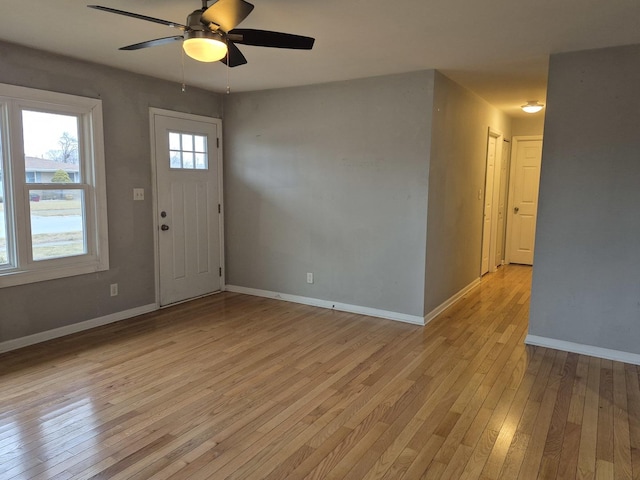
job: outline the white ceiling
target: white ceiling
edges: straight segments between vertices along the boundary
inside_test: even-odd
[[[316,43],[312,52],[240,46],[249,63],[229,70],[222,63],[202,64],[185,57],[184,70],[186,84],[224,93],[228,80],[233,91],[249,91],[318,83],[436,68],[514,117],[523,116],[518,107],[529,100],[545,101],[548,54],[618,45],[640,43],[640,0],[635,0],[252,0],[256,8],[240,27],[280,31],[315,37]],[[201,0],[55,0],[0,0],[0,39],[182,83],[182,57],[179,43],[136,51],[119,51],[118,47],[156,38],[174,35],[180,32],[161,25],[89,9],[85,4],[93,3],[185,24],[187,14],[201,6]]]

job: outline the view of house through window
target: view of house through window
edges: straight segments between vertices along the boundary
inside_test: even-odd
[[[82,179],[79,145],[79,120],[78,116],[27,110],[22,110],[22,124],[25,160],[25,180],[29,185],[29,201],[32,257],[34,261],[83,254],[87,253],[85,228],[83,214],[84,191],[81,185]]]

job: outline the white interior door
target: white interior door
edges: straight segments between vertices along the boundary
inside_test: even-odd
[[[490,134],[488,140],[486,175],[485,187],[484,206],[482,249],[481,276],[489,271],[491,253],[493,216],[494,194],[496,154],[497,137]]]
[[[152,110],[154,140],[158,237],[159,303],[163,306],[221,290],[222,283],[220,198],[221,182],[221,156],[219,152],[220,120],[181,114]]]
[[[505,258],[506,219],[505,215],[507,207],[508,179],[510,151],[510,143],[506,141],[503,142],[500,169],[500,182],[498,206],[498,223],[496,249],[496,266],[501,265]]]
[[[532,265],[533,261],[538,201],[538,196],[542,150],[542,137],[514,137],[514,159],[512,167],[512,199],[510,203],[511,211],[510,215],[509,262],[514,263]]]

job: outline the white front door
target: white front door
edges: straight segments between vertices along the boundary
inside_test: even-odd
[[[220,120],[152,109],[151,114],[154,137],[153,141],[155,157],[156,199],[158,239],[159,302],[162,306],[219,291],[222,285],[220,197],[221,185],[221,156],[219,152]]]
[[[538,196],[542,150],[542,137],[522,138],[514,137],[513,183],[511,209],[510,215],[509,262],[514,263],[532,265],[533,261],[536,225],[538,202]]]
[[[494,183],[495,173],[496,153],[497,137],[490,134],[488,138],[488,144],[487,157],[484,205],[484,216],[482,246],[482,252],[481,275],[483,275],[489,271],[493,230],[492,227],[493,221]]]

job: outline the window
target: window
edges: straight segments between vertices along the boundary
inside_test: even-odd
[[[0,84],[0,287],[34,282],[108,269],[108,253],[101,101],[97,100]]]
[[[171,169],[195,169],[204,170],[208,169],[207,150],[207,136],[189,134],[176,132],[169,132],[170,166]]]

